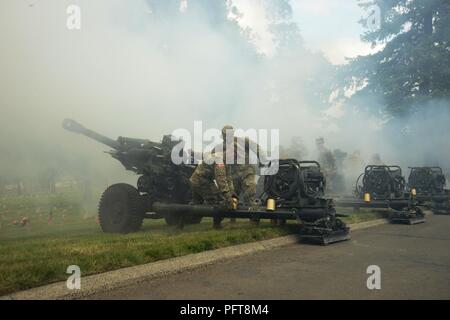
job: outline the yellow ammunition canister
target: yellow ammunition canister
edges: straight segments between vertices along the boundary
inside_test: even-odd
[[[271,198],[269,198],[268,200],[267,198],[267,203],[266,210],[269,211],[275,211],[275,205],[276,207],[275,200]]]
[[[238,204],[238,199],[233,197],[232,200],[232,208],[233,210],[237,210]]]

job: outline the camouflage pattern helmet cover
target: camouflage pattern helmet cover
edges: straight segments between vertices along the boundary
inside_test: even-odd
[[[229,125],[225,125],[222,129],[222,135],[225,136],[227,132],[227,130],[230,130],[234,135],[234,130],[233,126]]]

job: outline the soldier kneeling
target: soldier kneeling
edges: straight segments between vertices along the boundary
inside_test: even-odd
[[[222,204],[229,209],[233,209],[237,199],[234,189],[231,165],[225,164],[226,157],[226,153],[219,152],[210,155],[203,163],[198,165],[190,179],[192,194],[192,204],[201,204],[205,203],[210,204]],[[214,228],[221,228],[221,222],[223,218],[219,217],[214,217]],[[234,148],[230,148],[234,155]]]

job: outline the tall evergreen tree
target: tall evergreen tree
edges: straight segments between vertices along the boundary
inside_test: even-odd
[[[341,68],[341,78],[338,86],[342,93],[349,89],[357,91],[351,97],[350,101],[358,105],[364,104],[369,108],[381,104],[389,114],[396,116],[409,112],[435,98],[441,98],[450,97],[450,0],[358,0],[360,6],[370,11],[376,5],[379,9],[381,18],[379,28],[368,31],[362,35],[362,40],[370,43],[374,46],[382,46],[381,50],[373,54],[357,57]],[[364,26],[375,17],[371,16],[360,21]],[[371,107],[368,103],[375,103]]]

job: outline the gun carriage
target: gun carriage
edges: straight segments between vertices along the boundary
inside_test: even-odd
[[[108,138],[84,127],[72,119],[64,119],[63,127],[72,132],[83,134],[112,148],[108,153],[123,164],[125,168],[140,175],[137,182],[137,187],[123,183],[114,184],[107,188],[101,197],[99,205],[99,221],[103,232],[126,233],[138,231],[144,219],[165,219],[168,224],[182,227],[186,224],[199,223],[203,217],[211,217],[215,219],[232,218],[244,218],[254,220],[267,219],[283,221],[294,220],[300,223],[299,238],[303,240],[317,242],[324,245],[335,242],[350,239],[349,228],[338,218],[347,215],[337,214],[332,200],[323,198],[326,181],[320,170],[320,166],[316,161],[279,160],[279,171],[274,175],[264,177],[264,190],[253,206],[239,204],[231,210],[221,205],[189,204],[191,197],[189,178],[195,169],[195,165],[187,164],[175,164],[170,160],[173,147],[183,142],[166,135],[160,143],[144,139],[120,137],[116,140]],[[191,157],[190,153],[180,149],[180,156]]]
[[[389,216],[390,221],[394,223],[415,224],[425,222],[424,214],[418,206],[418,201],[413,193],[406,191],[406,181],[399,166],[375,165],[367,165],[363,173],[357,178],[353,197],[344,197],[336,200],[337,205],[341,207],[353,207],[356,211],[360,208],[380,208],[391,209]]]
[[[408,188],[409,192],[414,193],[419,205],[423,205],[431,210],[436,214],[450,214],[450,190],[445,189],[446,183],[445,175],[440,167],[410,167],[410,174],[408,178]]]

